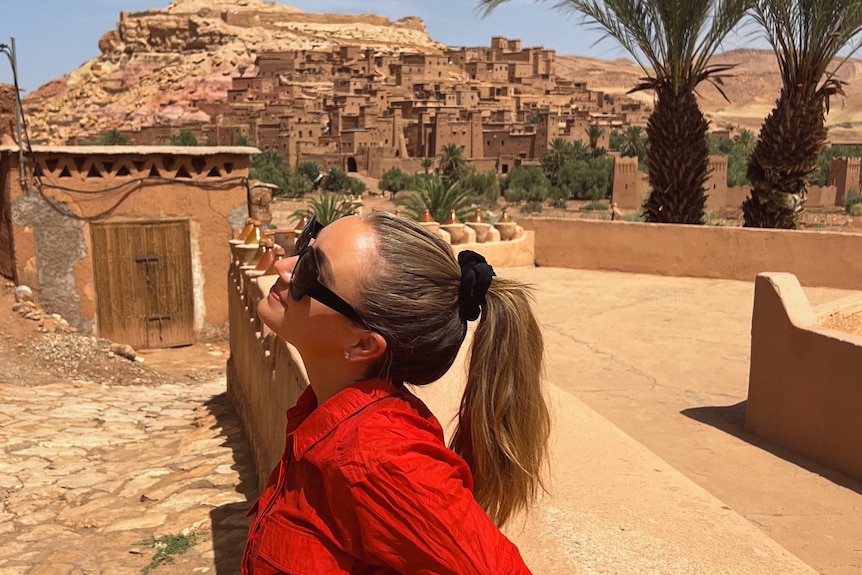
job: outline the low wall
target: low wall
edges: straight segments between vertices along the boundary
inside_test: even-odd
[[[862,285],[862,234],[640,223],[619,221],[534,219],[519,219],[522,228],[536,232],[535,247],[536,263],[541,266],[614,271],[661,275],[733,279],[750,281],[765,269],[793,273],[803,285],[855,289]]]
[[[862,337],[826,329],[820,325],[797,280],[792,274],[766,273],[756,277],[751,344],[751,358],[745,428],[756,435],[845,473],[862,481],[862,418],[859,413],[862,401]],[[862,298],[857,306],[862,310]]]
[[[263,276],[253,279],[249,273],[241,271],[238,262],[233,261],[228,276],[228,290],[230,329],[230,357],[227,363],[227,394],[236,410],[249,442],[257,476],[258,488],[263,490],[270,472],[275,466],[283,453],[285,442],[286,410],[294,404],[308,383],[301,360],[294,350],[262,324],[256,314],[256,305],[268,292],[277,276]]]

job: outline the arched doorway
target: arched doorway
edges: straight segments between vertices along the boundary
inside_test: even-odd
[[[356,159],[353,157],[349,157],[347,160],[347,172],[349,173],[353,172],[357,172],[357,166]]]

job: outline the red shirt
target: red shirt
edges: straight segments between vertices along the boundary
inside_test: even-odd
[[[343,390],[318,407],[312,388],[308,387],[288,414],[286,449],[265,490],[249,513],[258,513],[251,526],[242,563],[243,575],[286,573],[293,575],[356,574],[529,574],[516,548],[498,529],[472,496],[472,476],[465,462],[445,446],[441,426],[425,405],[408,391],[382,380],[366,380]]]

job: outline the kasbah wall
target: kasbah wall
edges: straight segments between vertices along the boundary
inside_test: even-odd
[[[183,147],[34,147],[32,157],[24,156],[25,171],[22,184],[18,146],[0,147],[0,180],[3,202],[0,206],[8,219],[11,242],[4,242],[0,254],[0,268],[10,271],[15,283],[31,286],[45,311],[62,315],[69,323],[85,333],[98,332],[97,297],[94,276],[91,227],[97,223],[186,221],[189,227],[195,302],[194,333],[210,330],[225,331],[227,320],[227,306],[224,273],[230,259],[227,243],[243,225],[248,213],[248,177],[249,155],[258,152],[252,148]],[[33,161],[38,167],[40,178],[33,178]]]

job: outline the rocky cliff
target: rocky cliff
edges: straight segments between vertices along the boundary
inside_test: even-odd
[[[106,33],[99,42],[101,55],[67,75],[48,83],[26,97],[24,103],[32,141],[45,144],[63,144],[71,138],[92,137],[112,129],[135,129],[147,125],[207,121],[212,105],[225,102],[232,78],[253,66],[257,54],[264,52],[331,48],[344,45],[356,45],[385,53],[406,52],[439,52],[445,47],[429,37],[420,18],[406,18],[393,22],[384,17],[369,15],[308,14],[294,8],[258,0],[177,0],[165,9],[134,13],[121,12],[117,28]]]

